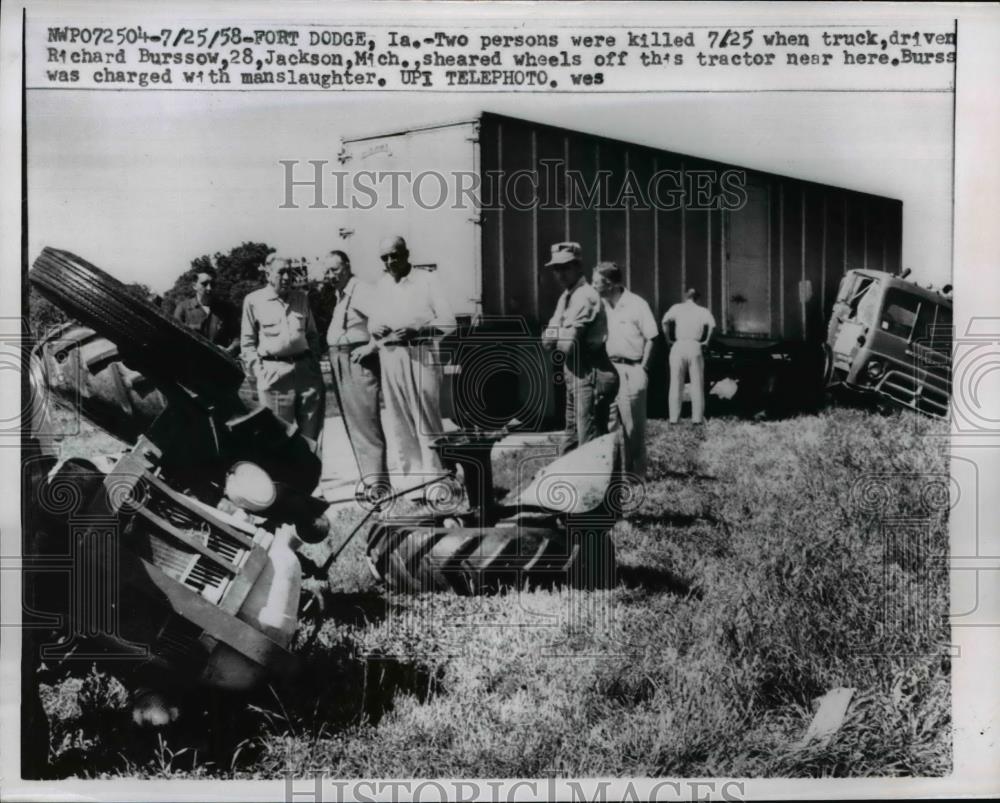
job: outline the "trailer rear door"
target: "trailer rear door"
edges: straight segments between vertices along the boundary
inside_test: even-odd
[[[350,209],[350,224],[342,246],[350,255],[357,274],[367,281],[375,281],[383,270],[377,248],[381,238],[399,234],[407,240],[411,262],[418,268],[436,272],[456,315],[475,315],[481,311],[479,192],[469,189],[478,183],[478,146],[474,123],[462,123],[366,139],[344,141],[349,158],[345,167],[352,174],[349,180],[377,190],[354,193],[363,206],[371,207]]]

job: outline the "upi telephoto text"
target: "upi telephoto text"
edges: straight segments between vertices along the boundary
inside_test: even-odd
[[[423,209],[432,210],[441,208],[486,210],[645,209],[665,211],[690,210],[704,211],[715,210],[737,211],[746,204],[746,171],[735,169],[710,169],[658,170],[647,177],[628,171],[619,174],[603,169],[588,174],[569,168],[559,159],[539,160],[540,170],[443,171],[373,170],[348,171],[329,168],[329,160],[279,159],[283,180],[281,209],[342,209],[367,210],[378,208],[402,210],[410,202]]]

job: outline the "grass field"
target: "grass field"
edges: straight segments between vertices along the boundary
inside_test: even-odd
[[[296,682],[265,690],[248,701],[202,713],[194,707],[164,736],[136,737],[127,726],[126,695],[107,677],[95,672],[42,687],[52,721],[55,767],[65,775],[253,778],[309,775],[319,767],[330,777],[825,776],[943,775],[952,767],[946,571],[936,556],[947,554],[947,494],[942,503],[940,478],[948,473],[942,424],[906,413],[885,416],[852,409],[832,409],[818,416],[760,423],[714,418],[703,428],[650,424],[650,474],[641,505],[613,530],[620,566],[619,586],[603,593],[522,589],[484,598],[390,596],[377,589],[363,562],[363,538],[357,538],[334,567],[323,617],[303,623],[296,640],[304,668]],[[845,723],[828,743],[801,744],[819,695],[845,685],[856,690]],[[548,459],[523,451],[496,457],[497,484],[509,488]],[[204,734],[225,732],[235,752],[215,752]],[[884,526],[898,516],[921,519],[915,531]],[[345,529],[361,514],[344,512],[336,524]]]

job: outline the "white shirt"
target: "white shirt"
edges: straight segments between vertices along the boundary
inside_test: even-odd
[[[665,331],[670,321],[675,322],[675,339],[679,341],[686,340],[700,341],[704,335],[704,327],[708,326],[711,331],[716,325],[714,317],[708,309],[698,304],[692,298],[680,303],[674,304],[663,317],[662,324]]]
[[[608,325],[607,352],[610,358],[620,358],[630,360],[639,360],[643,357],[646,342],[659,334],[655,319],[649,305],[644,299],[625,288],[614,306],[604,299]]]
[[[430,326],[446,331],[455,328],[456,320],[450,305],[441,288],[436,276],[424,270],[411,268],[410,272],[397,282],[391,274],[385,273],[374,286],[369,296],[368,305],[370,309],[368,326],[373,330],[384,324],[392,330],[407,327],[417,329]]]

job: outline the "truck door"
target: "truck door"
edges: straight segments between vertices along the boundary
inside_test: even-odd
[[[727,212],[724,276],[723,317],[726,334],[771,335],[770,306],[770,285],[769,186],[749,183],[746,186],[747,202],[740,210]]]

